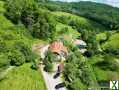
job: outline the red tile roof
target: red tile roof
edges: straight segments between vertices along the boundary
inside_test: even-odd
[[[54,53],[61,54],[62,51],[67,54],[68,54],[67,48],[64,46],[62,42],[54,41],[56,42],[51,43],[50,47],[49,47],[52,52]]]

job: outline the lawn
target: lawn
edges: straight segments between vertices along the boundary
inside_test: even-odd
[[[46,90],[45,84],[43,78],[41,74],[41,72],[39,72],[30,68],[31,66],[32,65],[28,63],[23,65],[22,66],[13,68],[11,71],[10,70],[6,76],[6,78],[1,81],[0,82],[0,90]]]

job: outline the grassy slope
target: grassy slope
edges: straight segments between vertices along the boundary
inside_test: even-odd
[[[13,68],[7,75],[5,79],[0,82],[0,90],[46,90],[45,84],[44,84],[42,75],[40,73],[42,72],[39,72],[30,68],[31,66],[32,65],[28,63],[23,65],[22,66]]]

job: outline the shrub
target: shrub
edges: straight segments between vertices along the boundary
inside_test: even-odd
[[[54,60],[55,62],[55,58],[56,59],[54,54],[49,50],[48,51],[45,58],[44,62],[46,65],[49,61],[49,63],[53,63]]]
[[[53,64],[49,62],[45,65],[44,70],[48,72],[52,72],[53,68]]]
[[[22,65],[25,61],[25,57],[24,56],[20,51],[16,50],[10,50],[8,54],[8,59],[10,59],[10,64],[13,65],[17,66]]]

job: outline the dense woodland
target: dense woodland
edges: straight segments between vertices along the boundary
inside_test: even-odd
[[[109,82],[109,80],[119,80],[119,23],[119,8],[114,7],[103,4],[96,3],[90,2],[73,2],[69,3],[63,2],[55,2],[44,0],[1,0],[0,3],[0,89],[7,90],[3,86],[8,84],[3,84],[4,80],[6,80],[5,76],[1,73],[11,66],[15,66],[17,68],[21,66],[26,63],[31,63],[31,68],[36,70],[39,58],[32,50],[32,46],[35,41],[41,40],[46,43],[49,43],[61,39],[68,48],[69,54],[65,62],[65,69],[63,73],[63,77],[66,86],[68,90],[86,90],[89,88],[93,88],[90,90],[101,90],[96,87],[102,86]],[[82,55],[78,50],[79,49],[70,41],[77,38],[84,40],[87,44],[87,52]],[[45,88],[41,87],[43,88],[39,90],[45,90]],[[16,69],[16,73],[19,73]],[[34,78],[39,80],[39,78]],[[37,89],[41,88],[39,86]],[[31,90],[36,90],[35,88]],[[51,58],[50,53],[49,56]],[[32,86],[32,81],[31,84]],[[17,89],[20,90],[22,89]]]

